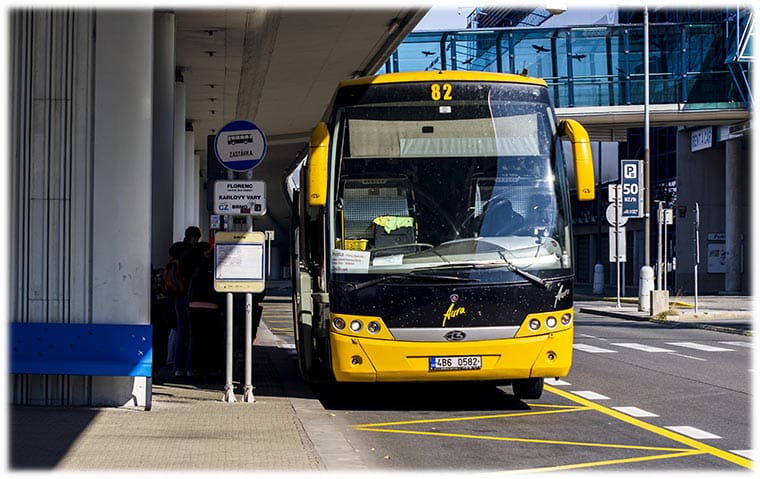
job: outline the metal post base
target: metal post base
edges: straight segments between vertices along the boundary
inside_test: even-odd
[[[253,387],[251,386],[246,386],[243,397],[243,402],[250,403],[251,403],[255,402],[255,398],[253,392]]]
[[[234,393],[234,386],[232,385],[226,385],[225,388],[225,393],[223,397],[223,402],[233,403],[237,402],[237,400]]]

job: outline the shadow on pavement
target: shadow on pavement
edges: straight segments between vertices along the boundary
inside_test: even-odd
[[[42,470],[54,468],[65,456],[73,444],[98,414],[97,410],[85,407],[13,406],[9,408],[9,469],[24,470]]]
[[[415,410],[434,411],[504,411],[529,410],[529,406],[501,388],[491,384],[475,383],[370,383],[366,384],[334,384],[315,387],[315,393],[325,409],[340,410],[380,410],[403,411]]]

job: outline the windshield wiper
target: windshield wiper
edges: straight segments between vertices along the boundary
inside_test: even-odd
[[[506,264],[508,269],[513,272],[514,272],[527,279],[533,283],[544,288],[548,290],[549,286],[545,280],[522,269],[513,264],[504,254],[502,251],[498,251],[499,256],[501,257]]]
[[[419,274],[414,271],[405,273],[385,275],[377,278],[359,283],[346,283],[343,287],[349,290],[354,291],[378,284],[393,279],[408,279],[412,278],[418,280],[454,281],[457,282],[477,282],[481,280],[476,279],[464,278],[457,276],[430,274]]]

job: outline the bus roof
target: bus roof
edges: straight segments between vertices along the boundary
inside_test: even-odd
[[[440,71],[426,71],[393,73],[362,77],[344,81],[339,83],[339,88],[359,85],[376,84],[384,84],[418,82],[445,81],[497,82],[529,84],[547,87],[546,82],[542,79],[513,74],[487,72],[467,71],[458,71],[442,70]]]

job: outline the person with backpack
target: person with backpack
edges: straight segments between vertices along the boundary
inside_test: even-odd
[[[170,333],[169,351],[173,356],[173,367],[174,375],[178,377],[185,376],[188,370],[188,352],[190,336],[189,309],[187,291],[191,276],[197,262],[197,251],[196,247],[202,236],[200,228],[196,226],[186,228],[183,241],[172,244],[169,250],[170,259],[164,271],[164,286],[169,303],[173,305],[174,317],[173,334]]]

